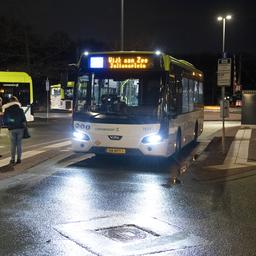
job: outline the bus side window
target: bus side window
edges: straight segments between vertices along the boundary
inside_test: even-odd
[[[179,77],[180,78],[176,78],[175,83],[176,100],[176,108],[177,114],[181,114],[182,112],[182,87],[181,78]]]
[[[201,82],[199,82],[199,104],[202,105],[204,104],[203,93],[203,83]]]
[[[191,79],[189,81],[189,110],[190,112],[194,110],[194,89],[195,81]]]
[[[195,81],[194,92],[194,104],[196,110],[198,108],[199,100],[199,85],[198,81]]]
[[[170,77],[169,79],[168,102],[168,111],[170,115],[176,115],[177,113],[177,104],[178,106],[177,92],[175,86],[175,81],[174,79]]]
[[[189,82],[188,84],[189,80],[186,78],[182,78],[182,113],[187,113],[189,110]]]

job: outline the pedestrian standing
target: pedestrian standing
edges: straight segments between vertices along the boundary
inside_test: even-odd
[[[9,103],[6,104],[2,107],[4,111],[3,120],[4,125],[8,128],[9,131],[10,141],[11,157],[10,164],[15,164],[15,158],[17,152],[17,159],[16,164],[17,164],[21,163],[22,147],[22,141],[24,130],[25,125],[26,127],[26,118],[23,110],[21,107],[21,105],[18,100],[14,95],[10,99]]]

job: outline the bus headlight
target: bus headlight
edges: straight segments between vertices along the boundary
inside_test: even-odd
[[[78,140],[83,141],[89,141],[90,139],[90,137],[86,134],[82,132],[76,131],[73,132],[73,137]]]
[[[152,134],[154,135],[150,135],[143,138],[142,143],[147,144],[156,144],[162,141],[163,139],[161,135],[157,134]]]

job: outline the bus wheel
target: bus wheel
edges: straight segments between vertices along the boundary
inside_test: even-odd
[[[198,122],[196,122],[194,132],[194,140],[193,140],[195,144],[197,142],[198,136]]]

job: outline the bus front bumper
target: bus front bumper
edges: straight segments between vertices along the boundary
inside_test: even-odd
[[[72,147],[73,151],[78,152],[93,153],[97,154],[110,155],[117,155],[138,156],[152,156],[167,157],[174,153],[175,148],[172,145],[171,149],[169,144],[165,141],[156,145],[142,144],[142,143],[138,145],[138,148],[123,148],[112,146],[107,147],[101,146],[97,146],[90,141],[80,141],[72,139]]]

